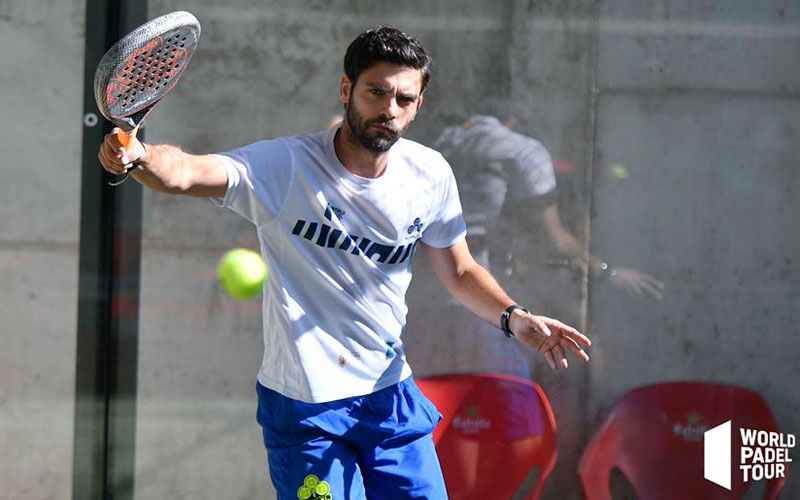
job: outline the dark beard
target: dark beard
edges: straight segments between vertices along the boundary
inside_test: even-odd
[[[376,153],[383,153],[389,150],[405,132],[408,126],[399,131],[395,131],[390,124],[380,117],[366,120],[364,118],[352,104],[352,97],[350,103],[346,107],[346,119],[354,137],[361,146],[370,151]],[[373,136],[369,135],[368,131],[371,126],[376,124],[387,127],[393,131],[390,133],[379,131]]]

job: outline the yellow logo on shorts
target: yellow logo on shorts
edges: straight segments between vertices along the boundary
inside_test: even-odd
[[[303,485],[298,490],[297,495],[299,500],[332,500],[332,497],[330,493],[330,487],[328,483],[324,481],[320,481],[318,477],[312,474],[305,477]]]

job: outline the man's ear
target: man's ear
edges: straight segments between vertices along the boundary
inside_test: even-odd
[[[424,93],[420,95],[417,101],[417,107],[416,111],[418,112],[422,105],[424,100]]]
[[[349,100],[352,88],[352,85],[348,76],[343,74],[340,84],[340,99],[343,104],[347,105]]]

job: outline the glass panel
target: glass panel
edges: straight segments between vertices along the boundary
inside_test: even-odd
[[[771,409],[781,431],[798,431],[797,391],[792,388],[800,291],[796,262],[800,243],[796,220],[800,129],[797,6],[787,1],[700,4],[688,1],[462,2],[273,2],[196,2],[190,8],[204,26],[199,48],[180,84],[148,119],[147,141],[179,144],[195,154],[224,151],[262,139],[320,130],[341,111],[338,93],[344,51],[354,36],[367,27],[389,22],[417,37],[436,60],[422,110],[406,137],[440,150],[453,166],[467,222],[469,247],[514,299],[535,313],[556,317],[586,332],[594,341],[587,366],[570,356],[570,370],[551,372],[541,355],[518,344],[465,310],[438,283],[421,251],[414,259],[405,342],[415,376],[485,372],[517,376],[538,383],[550,402],[558,427],[558,459],[544,485],[543,498],[581,498],[581,476],[587,493],[601,491],[607,478],[617,496],[645,495],[640,477],[616,464],[596,483],[578,465],[617,402],[633,389],[657,383],[692,381],[723,383],[755,391]],[[273,494],[256,414],[255,379],[263,354],[260,301],[234,302],[218,288],[215,271],[218,259],[231,247],[259,248],[254,229],[247,221],[202,199],[183,199],[146,191],[145,201],[136,476],[136,498],[249,498]],[[629,457],[649,473],[679,470],[667,455],[677,446],[702,460],[702,432],[725,421],[687,396],[672,414],[664,410],[648,420],[662,423],[665,442],[643,432],[630,434],[652,457],[666,457],[660,466]],[[685,481],[667,481],[649,489],[651,496],[683,498],[668,489],[676,484],[705,487],[701,460]],[[733,392],[711,386],[733,423],[758,405],[736,406]],[[179,1],[151,1],[151,16],[187,7]],[[800,495],[800,481],[790,476],[782,492],[787,499]],[[751,485],[750,496],[767,489],[763,480]]]
[[[82,91],[84,44],[84,2],[72,0],[47,5],[17,1],[0,3],[0,68],[0,108],[3,116],[0,145],[4,158],[0,165],[3,181],[0,185],[0,315],[2,319],[0,364],[0,497],[26,499],[40,498],[67,499],[71,496],[76,348],[81,162],[81,99]]]

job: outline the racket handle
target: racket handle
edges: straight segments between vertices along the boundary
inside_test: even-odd
[[[131,143],[136,137],[138,130],[138,126],[133,129],[129,131],[121,130],[120,128],[116,135],[117,138],[120,143],[127,151]],[[113,187],[119,186],[127,180],[129,176],[129,172],[126,172],[121,180],[117,182],[109,182],[108,184]],[[134,164],[134,168],[135,168],[137,164]]]
[[[121,130],[117,133],[117,138],[123,147],[127,150],[130,144],[136,137],[138,131],[138,127],[137,127],[129,131]]]

